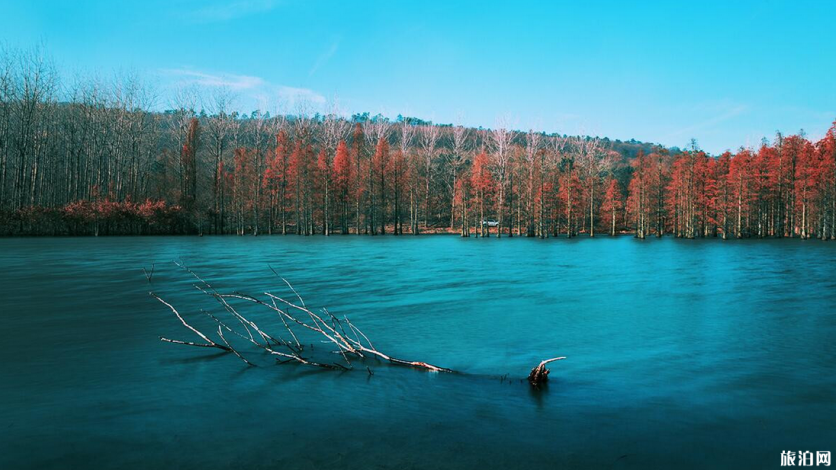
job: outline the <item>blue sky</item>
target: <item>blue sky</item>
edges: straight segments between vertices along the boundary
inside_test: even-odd
[[[439,122],[491,127],[502,117],[517,128],[589,134],[683,146],[693,137],[710,153],[756,144],[778,130],[792,134],[803,128],[813,138],[821,136],[836,117],[836,1],[685,2],[547,2],[469,2],[217,0],[152,0],[132,2],[81,0],[0,0],[0,41],[19,48],[42,42],[65,76],[84,74],[112,75],[117,71],[134,70],[155,84],[163,107],[178,87],[199,86],[208,91],[223,86],[235,94],[240,109],[291,107],[301,100],[323,109],[336,98],[341,111],[412,115]]]

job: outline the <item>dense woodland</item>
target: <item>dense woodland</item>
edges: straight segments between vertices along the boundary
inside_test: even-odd
[[[640,238],[670,234],[680,237],[765,237],[836,238],[836,122],[820,141],[810,141],[804,134],[775,136],[757,147],[710,157],[695,142],[686,150],[586,136],[571,136],[519,131],[502,124],[490,129],[435,124],[415,118],[308,113],[302,104],[291,113],[241,115],[231,111],[230,95],[219,91],[201,99],[183,94],[174,110],[154,112],[155,97],[141,81],[131,76],[108,81],[90,80],[63,86],[53,66],[37,51],[7,51],[0,53],[0,235],[230,234],[366,234],[371,235],[451,232],[467,236],[525,236],[544,237],[631,233]]]

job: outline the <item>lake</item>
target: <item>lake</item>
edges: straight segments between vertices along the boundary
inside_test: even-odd
[[[700,240],[609,238],[585,239],[462,239],[454,236],[314,237],[159,237],[0,239],[3,340],[0,344],[0,468],[200,468],[395,468],[779,468],[781,450],[836,451],[836,242],[788,240]],[[178,308],[194,324],[213,330],[198,308],[217,308],[172,261],[180,259],[220,290],[289,294],[267,265],[292,282],[308,304],[350,317],[382,351],[455,369],[459,374],[433,373],[368,361],[345,373],[278,363],[253,348],[240,348],[259,367],[249,367],[229,353],[160,342],[158,336],[197,341],[170,311],[147,294],[151,289]],[[549,386],[537,391],[521,381],[540,360],[563,355],[568,359],[553,363]],[[271,324],[269,312],[252,311],[261,326]],[[151,286],[141,270],[156,264]]]

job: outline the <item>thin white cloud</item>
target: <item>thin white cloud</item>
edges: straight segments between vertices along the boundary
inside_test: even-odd
[[[198,21],[207,22],[212,22],[227,21],[238,18],[268,11],[274,8],[279,3],[275,0],[240,0],[228,1],[229,0],[211,3],[196,10],[193,17]]]
[[[332,43],[329,49],[319,56],[312,67],[309,72],[309,77],[313,76],[316,72],[330,60],[338,50],[340,45],[341,39],[338,39]]]
[[[292,107],[302,104],[308,104],[319,108],[327,102],[326,98],[322,95],[311,89],[272,83],[260,77],[244,75],[221,73],[213,73],[186,68],[178,69],[163,69],[159,71],[160,75],[171,78],[171,84],[176,88],[190,87],[194,86],[207,89],[224,88],[236,93],[244,106],[252,106],[265,111],[271,103],[277,102]]]
[[[284,86],[279,86],[277,89],[277,94],[286,101],[293,103],[300,101],[304,101],[315,104],[324,104],[326,101],[325,97],[309,89]]]
[[[726,110],[720,114],[690,126],[678,130],[670,134],[669,137],[680,137],[684,136],[689,137],[693,137],[695,132],[709,129],[719,124],[744,113],[749,109],[747,105],[738,105]]]
[[[235,91],[250,90],[262,87],[267,83],[259,77],[242,75],[224,74],[214,74],[188,69],[164,69],[159,72],[165,75],[173,76],[179,78],[180,85],[197,85],[203,87],[225,87]]]

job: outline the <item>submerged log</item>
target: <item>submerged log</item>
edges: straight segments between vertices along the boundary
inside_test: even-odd
[[[548,363],[560,360],[567,359],[564,357],[557,357],[542,361],[536,367],[532,369],[528,377],[528,380],[531,385],[535,387],[538,387],[548,381],[548,377],[550,370],[545,367]]]

